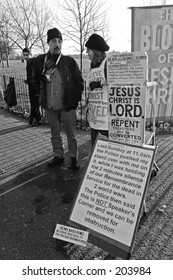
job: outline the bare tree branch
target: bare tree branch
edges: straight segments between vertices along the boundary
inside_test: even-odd
[[[12,45],[22,49],[24,46],[30,48],[36,47],[37,48],[42,48],[45,52],[45,39],[47,30],[51,25],[52,14],[49,9],[44,0],[4,0],[0,5],[0,18],[1,32],[6,39],[8,39],[8,45]]]
[[[74,42],[74,49],[80,52],[80,67],[82,71],[82,59],[86,41],[91,34],[95,32],[102,33],[102,35],[108,33],[108,22],[106,19],[106,11],[104,10],[105,2],[101,0],[55,0],[55,3],[58,7],[59,12],[58,16],[55,16],[55,19],[63,32],[66,38]]]

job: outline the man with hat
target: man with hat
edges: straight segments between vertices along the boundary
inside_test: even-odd
[[[54,156],[52,160],[48,163],[48,167],[61,166],[64,161],[64,153],[61,135],[61,126],[63,125],[66,134],[71,162],[71,169],[77,170],[80,166],[78,158],[77,140],[76,131],[76,109],[80,100],[84,88],[84,84],[81,72],[76,62],[72,57],[63,55],[61,52],[63,39],[60,31],[56,28],[48,29],[47,36],[47,42],[49,46],[49,50],[47,54],[39,55],[35,60],[34,65],[33,78],[32,80],[40,94],[39,98],[41,106],[45,109],[47,117],[51,130],[51,139]]]
[[[96,34],[92,34],[87,41],[85,45],[87,49],[88,56],[91,61],[91,67],[90,72],[87,78],[88,102],[88,116],[89,124],[91,128],[91,142],[93,146],[99,133],[105,136],[108,136],[108,97],[106,77],[106,53],[109,49],[109,47],[104,39],[100,35]]]

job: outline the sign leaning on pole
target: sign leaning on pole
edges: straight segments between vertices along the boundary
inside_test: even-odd
[[[109,108],[108,112],[109,116],[109,139],[122,142],[141,146],[144,142],[145,120],[146,122],[145,113],[145,102],[147,87],[146,85],[147,81],[147,75],[148,61],[146,53],[142,52],[128,53],[117,53],[113,52],[108,54],[107,66],[108,76],[109,96],[108,98]]]
[[[150,176],[151,168],[155,153],[155,148],[151,146],[145,147],[134,146],[105,140],[97,139],[91,158],[84,175],[80,183],[72,209],[70,214],[68,223],[72,226],[85,230],[90,233],[88,241],[109,252],[124,259],[130,258],[131,251],[141,212],[146,189]]]

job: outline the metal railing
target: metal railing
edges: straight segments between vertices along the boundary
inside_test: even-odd
[[[25,79],[21,77],[12,77],[14,78],[15,86],[16,91],[17,105],[10,108],[6,103],[5,101],[1,100],[0,103],[1,107],[8,110],[20,115],[21,115],[24,117],[30,116],[29,115],[30,109],[29,94],[27,85],[24,82]],[[4,90],[6,89],[10,79],[10,76],[8,76],[2,75],[4,76],[0,76],[0,84],[2,89]]]
[[[30,113],[30,108],[29,93],[27,84],[24,82],[26,78],[20,77],[10,76],[0,75],[0,86],[4,92],[5,88],[6,89],[8,84],[10,80],[10,78],[14,78],[15,89],[16,91],[17,105],[12,107],[8,106],[5,101],[0,99],[0,107],[4,109],[10,111],[27,119],[29,117]],[[84,129],[88,126],[87,120],[86,107],[86,85],[85,87],[84,94],[83,92],[81,103],[80,101],[77,109],[76,112],[77,128]],[[42,122],[46,124],[47,123],[47,119],[44,111],[41,107],[40,109],[42,117]]]
[[[24,81],[25,79],[26,78],[13,76],[15,85],[17,101],[17,105],[12,107],[8,107],[5,101],[0,99],[0,105],[1,107],[25,118],[28,118],[30,113],[30,108],[29,95],[27,83],[26,85]],[[86,108],[86,96],[87,98],[86,89],[86,81],[85,83],[84,91],[83,93],[81,103],[80,101],[76,112],[77,128],[83,129],[87,129],[88,128],[88,124]],[[170,120],[163,116],[162,120],[157,121],[157,113],[156,116],[155,124],[156,128],[155,131],[156,133],[163,132],[173,132],[173,127],[172,114],[173,110],[171,110],[171,113]],[[146,129],[150,131],[151,130],[153,130],[153,110],[151,105],[151,112],[147,112],[148,116],[146,120]],[[2,90],[5,90],[9,82],[10,78],[10,76],[2,75],[0,75],[0,88],[2,88]],[[40,109],[43,123],[47,124],[47,119],[44,111],[41,107]],[[172,103],[172,107],[173,109],[173,105]]]

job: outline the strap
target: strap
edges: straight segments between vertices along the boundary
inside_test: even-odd
[[[62,55],[61,52],[57,59],[55,65],[55,66],[52,70],[51,75],[54,73],[55,69],[59,62]],[[46,53],[44,61],[44,65],[42,73],[43,75],[45,73],[46,67],[47,58],[47,54]]]
[[[51,74],[52,75],[54,73],[55,69],[59,62],[61,57],[61,52],[60,55],[59,55],[55,64],[55,66],[52,71]]]

